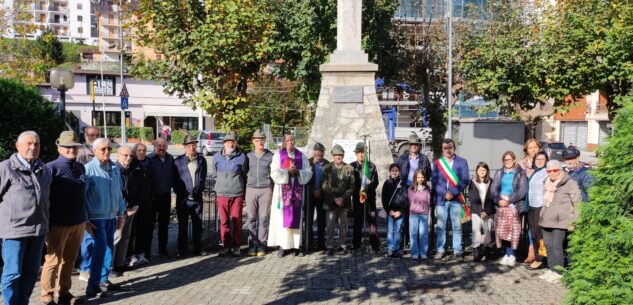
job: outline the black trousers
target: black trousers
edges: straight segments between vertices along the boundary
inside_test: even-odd
[[[531,238],[534,250],[535,258],[537,262],[543,262],[543,257],[539,255],[538,251],[541,239],[543,239],[543,233],[542,229],[538,224],[542,207],[534,208],[530,207],[527,218],[528,222],[529,229],[531,233]]]
[[[153,219],[150,232],[152,232],[152,236],[154,230],[155,220],[159,221],[158,222],[158,249],[159,253],[167,253],[168,229],[170,217],[171,193],[164,193],[162,194],[154,194],[153,209],[153,213],[152,215]],[[152,237],[151,236],[149,242],[151,246]]]
[[[354,215],[353,238],[352,244],[354,248],[359,248],[361,245],[364,221],[366,215],[369,228],[370,240],[371,247],[377,251],[380,247],[380,243],[378,237],[377,231],[376,208],[376,203],[375,198],[369,198],[362,204],[358,201],[354,199],[353,215]]]
[[[151,257],[151,245],[153,230],[153,225],[155,221],[152,203],[151,201],[140,206],[138,211],[134,218],[134,222],[132,230],[132,235],[130,244],[128,248],[128,254],[132,254],[136,255],[144,253],[146,258]]]
[[[308,213],[306,221],[308,237],[309,242],[311,247],[316,246],[321,249],[325,249],[325,232],[326,222],[325,211],[323,208],[323,198],[314,198],[314,196],[309,196],[309,200]],[[317,232],[317,244],[314,243],[313,221],[315,212],[316,212]]]
[[[194,204],[191,200],[188,205],[186,199],[183,203],[179,202],[176,207],[178,222],[178,251],[182,254],[186,253],[188,240],[188,229],[189,217],[191,217],[192,224],[193,246],[195,254],[199,254],[202,249],[201,243],[202,229],[202,222],[201,218],[202,212],[202,203],[198,202]]]

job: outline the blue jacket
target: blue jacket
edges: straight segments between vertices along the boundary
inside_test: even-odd
[[[568,172],[570,177],[575,181],[576,181],[579,187],[582,194],[582,201],[587,203],[588,199],[588,190],[590,186],[591,186],[593,182],[593,178],[588,171],[587,167],[582,166],[578,169],[573,169]]]
[[[409,153],[405,153],[399,157],[395,162],[400,166],[401,170],[401,178],[406,185],[410,168],[410,157]],[[417,158],[418,162],[418,169],[422,169],[428,182],[430,176],[432,175],[432,171],[430,162],[426,155],[419,153]]]
[[[174,189],[177,196],[177,204],[181,204],[189,198],[193,198],[194,201],[198,202],[202,202],[202,197],[205,186],[205,183],[207,175],[207,167],[206,158],[197,155],[197,167],[195,173],[195,181],[192,181],[188,166],[189,158],[185,155],[181,155],[175,159],[174,164],[176,168],[176,175],[174,178]]]
[[[85,187],[84,178],[85,170],[84,165],[74,160],[68,159],[60,155],[57,159],[46,164],[47,167],[51,172],[53,179],[50,189],[50,226],[72,226],[86,222],[85,199]]]
[[[224,149],[214,155],[210,170],[212,177],[216,178],[215,185],[215,191],[219,196],[228,197],[237,197],[244,196],[246,184],[246,170],[248,167],[248,157],[237,148],[227,157],[224,153]]]
[[[437,165],[434,166],[431,177],[432,189],[432,198],[436,206],[444,206],[446,193],[450,191],[455,198],[452,201],[459,202],[457,195],[465,190],[465,188],[470,184],[469,174],[468,161],[456,155],[454,157],[452,168],[456,175],[458,176],[459,182],[455,187],[448,187],[447,181]]]
[[[117,165],[111,161],[106,165],[109,169],[108,171],[104,170],[101,166],[97,157],[85,165],[85,183],[86,201],[87,219],[112,219],[125,214],[125,201],[123,197],[121,186],[121,174]]]

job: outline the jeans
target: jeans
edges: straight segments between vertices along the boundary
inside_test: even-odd
[[[437,218],[437,252],[440,253],[444,253],[446,240],[446,225],[449,215],[451,220],[453,239],[453,250],[455,255],[461,254],[462,250],[462,240],[461,219],[462,203],[455,201],[448,201],[442,206],[436,206],[435,210]]]
[[[567,230],[551,228],[543,228],[543,237],[547,253],[547,262],[548,268],[554,271],[558,272],[554,267],[564,267],[564,243],[566,238]]]
[[[33,289],[39,272],[43,247],[46,235],[42,235],[35,237],[27,237],[15,239],[2,239],[2,258],[4,262],[2,277],[2,295],[5,305],[17,305],[28,304]]]
[[[192,235],[194,254],[199,255],[202,251],[202,232],[203,230],[201,217],[202,213],[202,202],[191,206],[185,201],[180,203],[176,206],[178,222],[178,252],[182,255],[186,254],[189,237],[188,231],[189,217],[191,217],[192,227]]]
[[[94,240],[92,236],[86,231],[84,231],[83,238],[80,249],[80,255],[81,253],[80,262],[80,266],[79,268],[81,272],[89,272],[90,268],[91,260],[94,247]]]
[[[101,283],[107,281],[111,266],[114,247],[114,235],[116,227],[116,218],[114,219],[94,219],[89,221],[97,228],[93,228],[93,236],[94,244],[91,258],[90,259],[90,276],[88,282],[88,287],[96,287]]]
[[[411,214],[409,217],[409,234],[411,242],[411,255],[414,259],[420,256],[425,257],[427,256],[428,248],[428,240],[429,230],[428,226],[429,216],[428,214]]]
[[[507,256],[515,256],[515,252],[512,248],[511,246],[511,242],[507,241],[502,241],[502,245],[504,250],[504,254]]]
[[[387,237],[388,241],[388,252],[392,252],[399,251],[402,237],[401,235],[404,216],[399,217],[398,219],[394,219],[391,215],[387,217],[388,223],[388,233]]]

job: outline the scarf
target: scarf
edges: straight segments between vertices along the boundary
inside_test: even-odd
[[[545,207],[549,207],[552,202],[554,198],[554,195],[561,180],[563,175],[562,171],[559,176],[555,181],[551,181],[551,179],[547,178],[546,179],[544,186],[544,191],[545,191],[543,199],[544,205]]]

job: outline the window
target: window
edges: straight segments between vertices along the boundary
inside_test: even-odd
[[[175,129],[181,129],[192,130],[197,128],[198,126],[198,118],[192,117],[174,117],[173,120],[175,124],[174,125]]]
[[[83,8],[82,3],[77,3],[77,9],[80,10]]]
[[[83,16],[79,15],[77,17],[77,21],[80,22],[84,21],[83,20]]]
[[[78,27],[77,31],[79,32],[77,33],[81,33],[79,34],[83,33],[83,28],[82,27]]]
[[[94,57],[94,54],[92,53],[83,53],[82,57],[83,57],[84,60],[88,61],[92,61]],[[88,89],[88,93],[90,93],[90,89]]]
[[[113,126],[120,127],[121,123],[121,111],[106,111],[106,120],[107,126]],[[96,120],[98,126],[103,126],[103,111],[96,111],[92,114]],[[131,113],[128,111],[125,112],[126,122],[127,126],[131,120]]]
[[[101,75],[86,75],[87,80],[86,85],[86,94],[89,95],[91,94],[91,81],[95,81],[95,95],[99,96],[103,94],[107,96],[115,96],[116,89],[115,78],[114,76],[104,76],[103,80],[103,84],[101,84]]]

